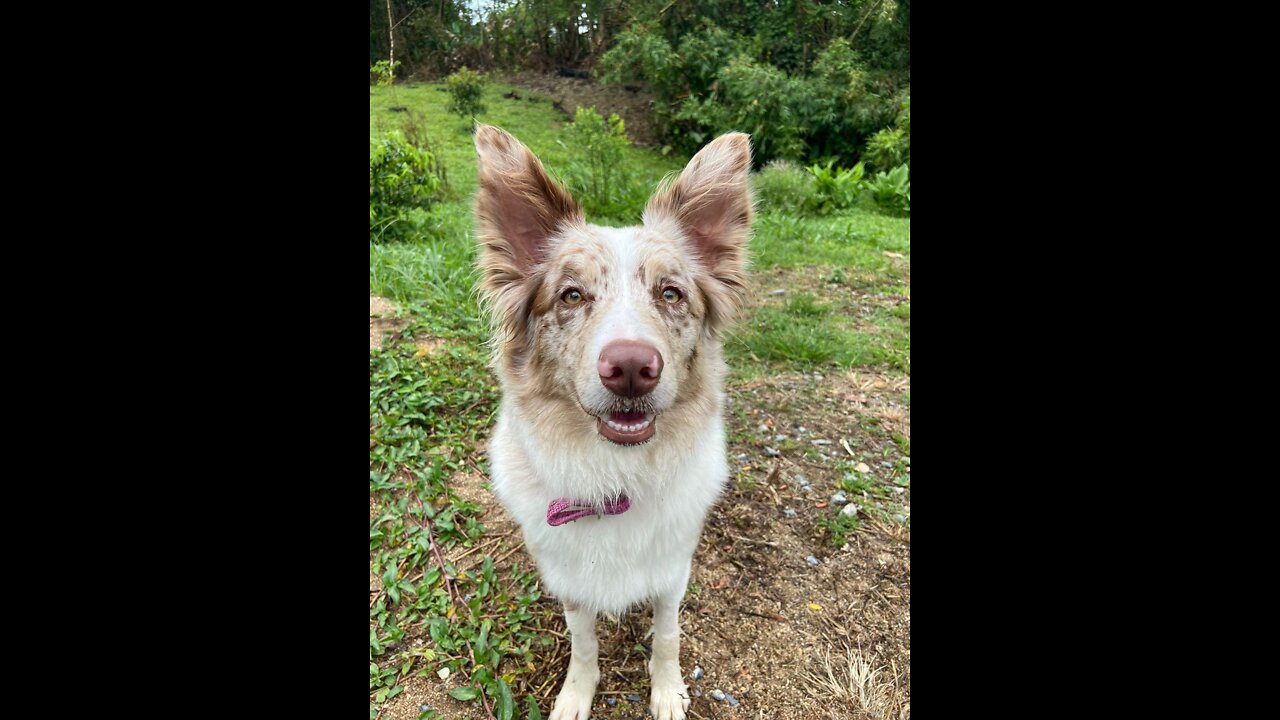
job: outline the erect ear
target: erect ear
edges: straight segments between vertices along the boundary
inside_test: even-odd
[[[562,224],[582,220],[582,211],[569,193],[547,175],[538,159],[521,143],[505,131],[488,125],[479,125],[474,137],[479,159],[479,187],[475,204],[481,250],[480,266],[488,281],[500,283],[522,280],[530,268],[544,259],[548,241]]]
[[[746,245],[753,213],[753,206],[748,179],[751,163],[751,150],[748,134],[731,133],[719,137],[702,149],[693,157],[675,182],[658,190],[648,203],[644,215],[644,225],[652,227],[673,226],[682,235],[692,253],[708,272],[718,286],[703,288],[710,300],[712,330],[717,330],[741,303],[746,289]]]
[[[478,264],[481,275],[481,289],[503,338],[499,343],[508,359],[520,363],[528,336],[533,297],[540,281],[535,269],[546,257],[549,242],[562,225],[582,222],[582,212],[568,192],[548,176],[535,156],[509,133],[491,126],[480,125],[474,134],[479,161],[479,186],[475,202],[479,248]]]

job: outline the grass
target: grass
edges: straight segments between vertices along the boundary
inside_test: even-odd
[[[412,211],[407,241],[369,243],[369,292],[396,300],[411,320],[402,337],[432,336],[450,339],[438,352],[423,352],[408,342],[390,342],[384,350],[370,350],[370,574],[376,578],[370,597],[370,718],[403,691],[403,680],[449,667],[454,698],[471,703],[471,714],[524,717],[531,699],[532,661],[554,609],[541,601],[535,577],[526,562],[501,573],[489,555],[477,551],[462,569],[443,559],[457,549],[476,548],[486,537],[479,508],[452,493],[449,481],[474,463],[475,447],[488,436],[498,391],[485,363],[484,328],[474,291],[474,245],[470,200],[476,186],[476,160],[468,122],[448,113],[441,84],[423,84],[370,89],[370,140],[415,118],[447,172],[450,190],[430,211]],[[868,368],[890,373],[910,373],[909,222],[854,209],[823,218],[803,217],[775,208],[761,212],[751,246],[754,273],[782,272],[788,293],[749,310],[725,344],[735,375],[829,368]],[[517,101],[501,97],[511,86],[491,83],[483,95],[488,109],[478,120],[508,129],[535,152],[551,174],[562,177],[578,160],[562,129],[567,121],[545,98]],[[630,147],[625,160],[637,183],[652,185],[688,160]],[[858,521],[838,515],[828,530],[843,537]],[[633,224],[637,217],[588,217],[602,224]],[[895,436],[897,447],[909,454],[909,439]],[[853,303],[854,291],[867,302]]]
[[[464,570],[442,559],[451,549],[475,547],[485,533],[479,518],[481,507],[454,496],[445,479],[464,470],[473,445],[487,433],[497,391],[486,369],[480,349],[454,345],[437,354],[419,354],[411,343],[370,352],[370,491],[372,520],[370,524],[370,574],[379,580],[370,600],[370,717],[376,717],[380,705],[401,692],[400,681],[416,673],[424,676],[447,666],[460,681],[450,692],[456,699],[478,701],[502,717],[510,717],[518,696],[527,696],[534,645],[546,637],[538,632],[549,611],[540,604],[535,574],[516,565],[505,575],[498,574],[491,556]],[[431,644],[410,643],[410,639],[430,638]]]
[[[828,652],[821,659],[819,672],[809,672],[804,676],[807,684],[818,694],[846,706],[854,713],[853,717],[874,720],[898,720],[909,715],[909,705],[903,700],[896,668],[891,671],[883,666],[878,667],[864,656],[863,650],[846,647],[845,656],[833,659]]]

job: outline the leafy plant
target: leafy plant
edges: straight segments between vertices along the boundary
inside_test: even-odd
[[[486,108],[482,99],[483,91],[487,81],[484,75],[471,70],[464,66],[446,78],[446,86],[450,99],[448,111],[465,119],[469,119],[474,127],[476,115],[485,112]]]
[[[816,192],[813,176],[790,161],[775,160],[753,175],[753,187],[760,202],[762,209],[793,213],[801,212],[814,201]]]
[[[379,60],[370,68],[370,72],[376,76],[376,84],[380,86],[389,86],[393,84],[395,71],[402,63],[396,60],[394,64],[387,60]]]
[[[416,208],[425,209],[431,205],[442,183],[437,173],[437,161],[432,153],[415,147],[406,141],[399,131],[390,131],[379,142],[371,143],[369,162],[370,201],[369,210],[371,240],[400,237],[406,224],[402,222],[409,211]]]
[[[879,210],[891,215],[910,215],[910,192],[909,169],[907,165],[902,164],[890,171],[878,173],[868,181],[867,186],[871,200]]]
[[[646,188],[639,185],[627,159],[627,152],[630,142],[625,131],[625,122],[615,113],[606,120],[592,107],[585,108],[578,107],[573,121],[564,128],[567,141],[558,141],[561,146],[572,153],[573,157],[564,178],[570,190],[588,212],[626,221],[639,213],[646,198]]]
[[[892,128],[885,128],[872,135],[868,142],[864,156],[872,167],[877,170],[888,170],[902,164],[910,165],[910,99],[908,95],[901,105],[901,109]]]
[[[833,168],[834,162],[828,162],[825,166],[813,165],[807,168],[815,182],[815,192],[810,201],[810,209],[822,215],[853,206],[864,188],[864,167],[861,161],[852,168]]]

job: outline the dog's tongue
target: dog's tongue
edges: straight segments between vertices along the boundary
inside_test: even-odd
[[[622,411],[612,412],[609,417],[610,420],[616,423],[624,425],[630,425],[643,422],[646,418],[646,414],[643,412],[633,410],[629,411]]]

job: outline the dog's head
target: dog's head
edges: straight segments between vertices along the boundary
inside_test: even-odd
[[[479,126],[474,137],[479,156],[479,187],[476,203],[480,249],[481,287],[496,321],[497,364],[507,386],[523,396],[556,401],[580,416],[579,427],[590,427],[616,445],[635,445],[653,439],[658,417],[684,403],[704,399],[707,354],[719,362],[719,334],[740,304],[745,290],[746,243],[753,211],[747,176],[751,165],[749,136],[739,133],[723,135],[699,151],[676,180],[659,188],[648,202],[640,227],[612,228],[587,224],[574,197],[547,175],[537,158],[510,134],[492,126]]]

